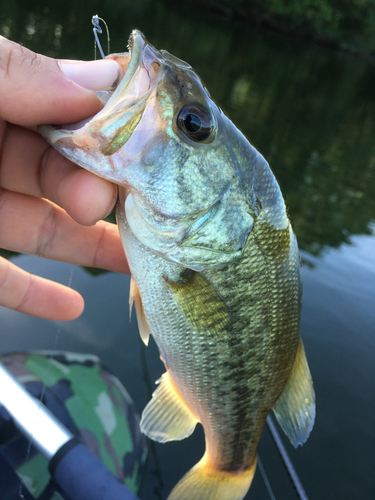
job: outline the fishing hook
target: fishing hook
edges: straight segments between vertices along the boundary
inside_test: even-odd
[[[107,34],[107,48],[108,54],[110,51],[110,41],[109,30],[107,25],[105,21],[97,15],[93,15],[91,21],[93,26],[93,31],[95,39],[95,44],[94,42],[95,50],[95,60],[96,58],[96,46],[98,46],[101,55],[103,59],[106,57],[103,51],[101,44],[99,40],[98,34],[102,34],[102,29],[100,26],[99,20],[103,22],[105,26]]]

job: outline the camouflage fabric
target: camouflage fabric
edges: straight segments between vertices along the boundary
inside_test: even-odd
[[[2,362],[8,369],[26,388],[30,393],[42,400],[46,407],[108,467],[112,473],[127,485],[130,490],[137,494],[146,452],[145,439],[139,429],[139,418],[135,410],[132,400],[119,380],[103,367],[97,356],[64,352],[33,352],[31,353],[14,353],[0,357]],[[0,452],[15,469],[25,488],[38,500],[60,500],[64,498],[55,488],[48,471],[48,462],[34,447],[30,449],[28,440],[7,422],[0,414]]]

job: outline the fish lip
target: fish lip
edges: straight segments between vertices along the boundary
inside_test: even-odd
[[[138,53],[142,48],[145,44],[149,44],[145,36],[140,30],[134,29],[129,36],[128,43],[128,48],[132,58],[134,53]]]
[[[138,67],[141,62],[144,49],[148,44],[147,40],[143,33],[138,30],[133,30],[129,36],[128,45],[129,52],[131,57],[129,63],[128,67],[119,85],[126,88],[132,79]],[[128,83],[126,86],[123,84],[124,80]]]
[[[161,53],[150,44],[144,34],[140,31],[135,29],[130,34],[128,42],[128,47],[130,55],[130,61],[123,77],[105,107],[110,103],[112,103],[117,100],[120,95],[125,93],[130,85],[134,76],[139,68],[140,67],[145,68],[150,78],[150,87],[153,82],[147,67],[150,65],[150,60],[146,60],[148,55],[151,53],[152,57],[150,58],[157,60],[159,64],[162,58]]]
[[[130,60],[123,76],[117,87],[113,92],[111,96],[98,113],[80,122],[63,126],[47,125],[38,126],[39,131],[49,143],[53,145],[57,148],[64,143],[65,155],[68,151],[89,141],[90,145],[94,149],[99,149],[98,152],[106,155],[111,154],[115,151],[109,153],[105,151],[105,146],[96,148],[94,143],[97,139],[96,129],[103,120],[109,119],[114,111],[117,115],[123,112],[131,105],[137,102],[142,106],[142,101],[146,102],[160,79],[162,72],[161,67],[164,59],[162,54],[154,47],[150,44],[142,32],[138,30],[133,30],[129,36],[128,45]],[[137,71],[143,68],[146,72],[149,83],[145,85],[149,88],[143,88],[138,95],[134,95],[134,100],[131,99],[132,93],[132,88]],[[158,65],[158,71],[152,66],[155,61]],[[69,157],[73,162],[75,159],[72,152]],[[129,100],[123,99],[129,93]],[[81,164],[85,168],[92,169]]]
[[[153,48],[155,52],[157,52],[148,41],[142,32],[138,30],[133,30],[130,35],[128,41],[128,47],[130,56],[130,60],[127,68],[123,76],[118,85],[109,99],[105,104],[103,108],[99,113],[112,106],[118,101],[119,101],[124,94],[126,94],[127,90],[131,85],[133,79],[139,67],[146,67],[144,60],[144,55],[146,47],[149,46]],[[94,115],[94,119],[98,115]]]

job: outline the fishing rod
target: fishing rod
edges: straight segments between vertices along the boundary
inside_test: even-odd
[[[300,500],[309,500],[296,471],[289,456],[273,421],[270,415],[268,415],[267,420],[268,427],[274,440],[280,454],[298,495],[299,495]]]
[[[132,492],[102,464],[100,460],[67,429],[44,405],[41,401],[33,397],[13,376],[0,361],[0,405],[4,407],[22,433],[28,437],[33,445],[49,460],[49,471],[51,476],[69,500],[111,500],[115,499],[128,500],[139,500],[137,496]],[[27,493],[19,497],[30,498]],[[2,473],[6,474],[7,470],[2,467]]]

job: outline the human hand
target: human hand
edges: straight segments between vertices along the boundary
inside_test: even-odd
[[[121,68],[115,61],[105,60],[78,64],[72,61],[61,62],[61,68],[58,61],[32,52],[0,36],[0,248],[31,254],[80,265],[97,267],[120,272],[129,272],[126,260],[116,226],[100,220],[112,210],[117,198],[116,186],[80,168],[64,158],[37,133],[36,126],[42,124],[64,124],[77,122],[98,112],[100,104],[93,90],[107,90],[116,85],[121,75]],[[65,286],[27,273],[5,259],[0,258],[0,305],[39,317],[60,320],[70,320],[80,316],[84,307],[84,301],[79,293]]]

